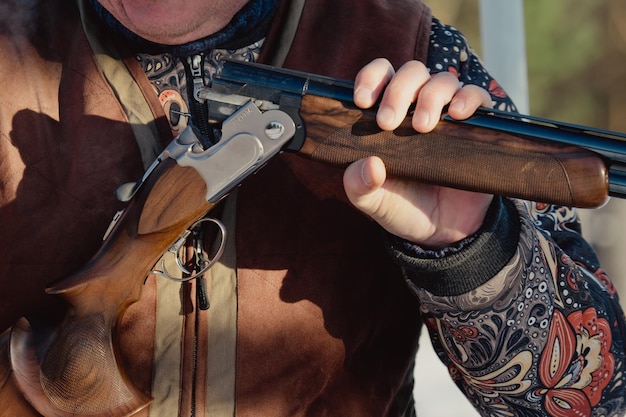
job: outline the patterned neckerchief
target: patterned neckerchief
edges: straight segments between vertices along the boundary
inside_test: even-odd
[[[259,54],[267,31],[279,0],[251,0],[231,21],[223,30],[210,36],[184,45],[170,46],[156,44],[141,38],[126,29],[95,0],[90,0],[103,22],[115,32],[128,40],[137,52],[136,57],[155,89],[164,108],[174,135],[191,122],[204,133],[209,141],[214,140],[216,132],[207,125],[206,106],[193,98],[193,82],[201,79],[205,86],[209,83],[215,71],[217,61],[226,58],[255,61]],[[442,24],[439,20],[433,19],[428,60],[427,65],[432,74],[446,70],[455,73],[463,84],[474,84],[482,87],[490,92],[495,107],[502,110],[515,111],[515,107],[508,96],[486,70],[461,33],[454,27]]]
[[[215,131],[207,125],[208,118],[206,106],[193,98],[193,84],[199,80],[205,85],[209,83],[215,71],[217,61],[223,58],[239,59],[249,61],[256,60],[277,5],[278,0],[252,0],[238,12],[224,29],[212,35],[186,44],[172,46],[159,44],[143,39],[126,28],[95,0],[90,0],[100,18],[113,32],[127,40],[136,54],[137,59],[156,91],[162,104],[174,135],[178,133],[191,122],[206,136],[209,142],[214,141]]]

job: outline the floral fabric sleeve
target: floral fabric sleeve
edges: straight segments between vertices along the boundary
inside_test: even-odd
[[[446,71],[454,73],[463,84],[471,84],[479,86],[488,91],[492,98],[494,108],[504,111],[516,111],[516,108],[506,93],[498,83],[483,66],[479,58],[471,48],[463,35],[454,27],[442,24],[439,20],[433,18],[428,55],[427,66],[432,74]]]
[[[494,276],[473,290],[457,295],[436,294],[420,286],[420,264],[405,265],[408,281],[421,301],[426,323],[436,350],[458,386],[481,414],[488,416],[622,416],[626,410],[625,397],[624,341],[626,336],[625,320],[614,287],[604,272],[596,266],[592,256],[582,256],[586,244],[572,235],[566,223],[576,222],[574,209],[558,208],[556,218],[552,208],[542,208],[538,214],[535,204],[516,202],[520,224],[518,246],[510,261]],[[555,242],[562,230],[565,235],[565,245],[574,247],[575,259]],[[548,232],[541,228],[545,216],[552,220],[557,219],[556,228]],[[448,259],[424,261],[441,263],[443,269]],[[458,276],[449,279],[463,279]]]
[[[408,283],[420,300],[426,324],[439,357],[447,366],[452,378],[482,416],[623,416],[626,411],[626,385],[625,358],[626,322],[614,286],[599,266],[594,253],[582,237],[576,209],[517,201],[496,197],[484,225],[478,233],[455,246],[435,253],[391,237],[389,244],[391,254],[403,268]],[[490,91],[495,107],[515,112],[515,107],[502,89],[485,70],[458,30],[434,20],[428,66],[432,72],[449,71],[456,73],[462,82],[479,85]]]

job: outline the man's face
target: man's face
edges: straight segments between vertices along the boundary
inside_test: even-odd
[[[181,44],[205,37],[214,33],[223,28],[242,7],[246,4],[248,0],[104,0],[98,0],[102,6],[106,9],[129,30],[144,38],[157,43],[174,45]]]

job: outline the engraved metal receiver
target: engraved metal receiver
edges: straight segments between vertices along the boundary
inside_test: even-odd
[[[275,106],[270,109],[264,108],[265,102],[248,100],[240,103],[238,110],[232,113],[222,125],[221,138],[217,144],[205,149],[191,126],[187,126],[162,152],[138,182],[123,184],[116,191],[117,200],[129,202],[145,181],[161,162],[169,158],[176,160],[178,165],[194,168],[205,181],[207,187],[206,200],[214,205],[249,175],[255,172],[263,166],[274,156],[295,136],[296,128],[293,119]],[[218,220],[211,217],[199,220],[181,234],[164,255],[175,257],[175,262],[179,270],[185,274],[185,278],[179,278],[166,269],[164,259],[151,273],[176,281],[188,281],[200,276],[215,264],[223,253],[227,235],[224,225]],[[220,243],[215,255],[204,264],[200,270],[192,274],[182,263],[179,252],[194,228],[204,222],[212,222],[218,227],[220,234]],[[116,216],[109,227],[104,238],[108,236],[120,216]]]

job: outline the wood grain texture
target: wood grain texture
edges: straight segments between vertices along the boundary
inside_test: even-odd
[[[395,131],[382,131],[377,127],[374,112],[349,107],[340,101],[312,96],[304,96],[302,102],[301,114],[307,128],[307,138],[300,153],[315,160],[342,166],[368,156],[380,156],[391,175],[432,184],[541,202],[580,207],[597,207],[605,203],[608,196],[608,172],[603,160],[594,153],[581,148],[565,145],[440,120],[435,130],[427,134],[419,134],[412,129],[409,118]]]
[[[118,417],[132,415],[150,404],[150,397],[136,389],[118,362],[117,353],[116,329],[127,307],[139,300],[144,281],[157,261],[187,227],[210,210],[211,206],[205,199],[206,184],[193,168],[179,167],[174,160],[167,160],[154,171],[131,202],[100,250],[88,264],[78,272],[52,285],[47,292],[63,297],[69,304],[66,319],[55,328],[34,327],[24,318],[13,327],[10,345],[10,359],[16,382],[25,397],[39,413],[47,417],[71,417],[88,415],[95,417]]]

